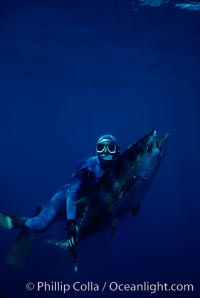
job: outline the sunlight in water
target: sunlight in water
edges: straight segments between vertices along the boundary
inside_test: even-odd
[[[140,5],[148,5],[153,7],[162,5],[163,4],[169,2],[166,0],[140,0]]]
[[[191,10],[196,11],[200,11],[200,1],[185,1],[181,3],[178,3],[174,4],[176,8]],[[158,7],[169,2],[169,3],[173,1],[167,0],[139,0],[139,5],[141,6],[145,6]],[[134,0],[130,3],[133,5],[136,5],[136,1]],[[134,9],[134,10],[138,10],[138,7]]]
[[[198,1],[191,1],[193,2],[182,3],[178,3],[174,6],[181,8],[182,9],[194,10],[198,11],[196,10],[200,11],[200,2]]]

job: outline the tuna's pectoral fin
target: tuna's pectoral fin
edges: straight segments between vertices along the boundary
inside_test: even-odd
[[[111,226],[111,230],[110,237],[112,240],[116,232],[117,227],[119,220],[116,216],[116,219],[115,217]]]
[[[87,199],[87,197],[84,197],[80,199],[75,202],[74,205],[78,205],[86,203]]]
[[[137,215],[139,211],[141,206],[139,202],[134,208],[132,208],[131,212],[133,216],[137,216]]]

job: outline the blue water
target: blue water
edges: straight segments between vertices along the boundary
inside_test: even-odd
[[[39,235],[24,265],[19,268],[10,267],[5,260],[9,250],[16,237],[16,232],[0,230],[1,245],[0,264],[0,294],[1,298],[28,297],[80,297],[84,296],[111,297],[121,295],[129,297],[198,297],[200,293],[200,232],[199,228],[200,194],[199,188],[200,146],[199,136],[200,122],[199,118],[200,104],[199,100],[200,88],[200,12],[180,10],[170,5],[157,7],[142,7],[135,11],[128,1],[113,0],[71,1],[5,1],[0,2],[0,130],[1,134],[0,159],[0,182],[1,198],[0,209],[17,215],[31,215],[38,204],[47,202],[60,186],[67,182],[80,159],[94,155],[96,141],[102,133],[111,133],[117,138],[122,150],[136,140],[155,128],[159,134],[170,133],[167,153],[157,176],[144,200],[137,219],[128,215],[119,226],[115,237],[111,243],[107,232],[81,243],[79,250],[80,264],[79,271],[74,275],[70,258],[65,252],[46,243],[45,239],[64,238],[63,224],[57,223],[45,233]],[[101,284],[105,282],[116,281],[120,283],[142,283],[146,281],[150,283],[193,283],[195,291],[188,293],[179,292],[169,293],[160,292],[153,295],[148,292],[79,292],[71,291],[65,294],[61,292],[27,291],[25,285],[30,281],[36,283],[40,281],[52,282],[57,281],[71,284],[76,281],[86,282],[91,281]]]

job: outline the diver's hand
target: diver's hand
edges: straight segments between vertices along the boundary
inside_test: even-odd
[[[66,241],[66,245],[67,247],[71,247],[71,248],[76,246],[78,243],[78,228],[76,224],[76,221],[74,220],[68,220],[67,223],[67,227],[68,239]]]

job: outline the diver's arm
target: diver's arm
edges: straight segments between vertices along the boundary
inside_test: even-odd
[[[79,239],[78,232],[78,228],[76,224],[76,211],[77,207],[76,207],[75,203],[79,198],[83,185],[84,187],[85,180],[87,177],[87,173],[88,173],[87,169],[81,169],[74,175],[73,175],[68,189],[66,205],[67,228],[67,234],[68,240],[67,238],[66,246],[71,248],[75,247],[78,243]]]
[[[78,197],[79,190],[80,190],[82,185],[82,181],[76,177],[74,177],[71,182],[69,187],[67,195],[66,208],[66,212],[67,220],[75,220],[76,218],[76,207],[75,203]]]
[[[70,182],[70,183],[67,194],[66,203],[66,214],[67,220],[76,220],[76,207],[75,202],[79,199],[79,195],[85,182],[85,180],[87,177],[88,173],[88,169],[84,168],[82,168],[74,175],[73,176]]]

